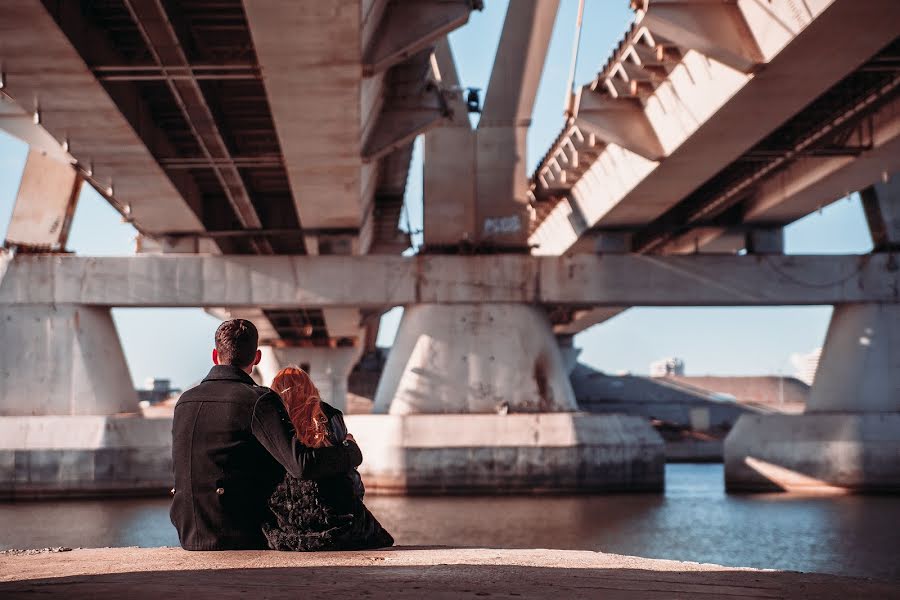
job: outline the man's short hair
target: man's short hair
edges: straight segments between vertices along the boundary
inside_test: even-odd
[[[251,321],[243,319],[233,319],[222,322],[217,329],[215,335],[215,346],[217,351],[219,364],[236,366],[240,368],[245,368],[251,365],[254,361],[258,345],[258,331]]]

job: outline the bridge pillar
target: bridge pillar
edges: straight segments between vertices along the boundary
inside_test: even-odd
[[[0,399],[0,416],[99,415],[134,412],[138,411],[138,402],[126,362],[109,309],[79,305],[5,305],[0,308]]]
[[[82,179],[71,165],[59,161],[37,150],[30,150],[26,161],[6,235],[5,247],[14,247],[27,252],[54,252],[64,250],[82,185]]]
[[[900,492],[900,321],[900,304],[861,303],[835,305],[805,413],[801,415],[742,415],[725,441],[725,476],[727,489],[737,491],[757,491],[830,487],[862,491],[883,491]],[[863,205],[876,251],[889,251],[900,248],[900,177],[895,176],[887,181],[873,185],[862,192]]]
[[[67,304],[54,305],[40,304],[4,305],[0,309],[0,416],[107,415],[138,410],[137,398],[109,308]],[[27,158],[6,236],[5,245],[20,253],[50,253],[64,251],[83,180],[72,166],[36,150],[30,150]]]
[[[285,347],[263,346],[261,363],[257,366],[260,384],[268,386],[280,369],[292,365],[300,367],[307,371],[320,392],[323,400],[342,411],[346,410],[347,402],[347,383],[349,374],[361,355],[362,346],[333,347]]]
[[[407,307],[377,388],[373,415],[352,415],[347,425],[368,454],[360,469],[368,489],[375,491],[426,493],[527,493],[538,489],[555,492],[612,491],[659,491],[663,488],[664,443],[644,418],[622,415],[595,415],[578,413],[566,363],[545,312],[529,304],[503,304],[422,304]]]
[[[374,412],[391,414],[564,412],[577,410],[565,363],[547,317],[538,308],[524,304],[462,305],[422,304],[406,308],[376,393]]]
[[[876,251],[887,251],[900,249],[900,173],[896,173],[885,182],[877,183],[862,191],[861,196],[863,206],[873,241],[873,245]]]
[[[725,441],[725,476],[729,491],[764,491],[827,488],[839,488],[865,492],[900,491],[900,338],[900,304],[848,304],[835,307],[805,414],[742,415]]]

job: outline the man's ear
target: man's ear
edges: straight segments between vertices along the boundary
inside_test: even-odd
[[[212,351],[212,360],[214,365],[219,365],[219,359],[218,354],[216,349],[214,348]]]
[[[254,361],[251,366],[255,366],[259,364],[261,360],[261,350],[257,349]]]

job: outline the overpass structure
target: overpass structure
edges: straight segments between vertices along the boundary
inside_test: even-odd
[[[575,489],[658,489],[662,484],[662,445],[648,425],[619,416],[578,416],[563,351],[572,335],[635,305],[836,305],[807,415],[742,418],[726,444],[727,482],[733,489],[828,485],[864,490],[900,490],[900,316],[896,251],[900,245],[900,40],[900,5],[890,0],[807,0],[803,2],[635,0],[635,22],[595,78],[570,97],[562,130],[529,179],[525,162],[525,140],[559,1],[511,0],[477,128],[471,126],[447,36],[481,6],[476,0],[232,0],[64,2],[25,0],[0,6],[0,126],[31,144],[0,267],[0,327],[4,340],[0,381],[0,425],[41,439],[40,419],[68,415],[102,416],[134,410],[135,397],[109,310],[116,306],[201,306],[216,315],[248,317],[259,326],[264,343],[263,380],[288,363],[306,364],[325,395],[341,405],[350,368],[373,340],[381,312],[400,303],[407,309],[376,393],[375,414],[360,421],[361,439],[374,450],[367,478],[392,490]],[[864,257],[785,257],[782,227],[853,191],[861,191],[876,250]],[[138,257],[68,257],[64,246],[82,182],[95,187],[139,232]],[[424,247],[418,257],[399,257],[409,241],[398,229],[414,138],[424,134]],[[31,457],[45,448],[24,442],[5,450]],[[64,457],[49,460],[53,478],[65,472]],[[45,383],[37,397],[21,400],[36,380]]]

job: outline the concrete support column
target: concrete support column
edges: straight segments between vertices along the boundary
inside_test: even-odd
[[[626,254],[631,252],[633,236],[631,232],[603,232],[596,236],[595,243],[595,252],[599,254]]]
[[[806,411],[808,413],[826,413],[841,412],[854,413],[887,412],[900,413],[900,304],[841,304],[834,309]]]
[[[873,240],[873,244],[876,251],[884,251],[900,249],[900,173],[896,173],[885,182],[876,183],[861,192],[862,203]]]
[[[347,381],[350,373],[360,356],[362,346],[335,347],[284,347],[262,346],[262,359],[257,368],[261,384],[268,386],[280,369],[292,365],[300,367],[307,371],[320,392],[322,399],[342,411],[346,410],[347,400]]]
[[[824,488],[900,492],[900,340],[900,304],[839,304],[834,310],[806,412],[801,415],[743,415],[725,441],[725,476],[728,490],[759,491]]]
[[[452,413],[540,413],[574,411],[577,407],[563,358],[546,315],[534,306],[522,304],[462,304],[458,305],[420,304],[406,309],[376,392],[374,412],[395,414]]]
[[[5,305],[0,307],[0,416],[99,415],[138,412],[138,402],[127,365],[109,309],[82,305]]]
[[[351,415],[347,424],[367,453],[360,470],[368,490],[407,493],[504,493],[612,491],[661,491],[664,484],[664,442],[645,418],[622,415],[598,415],[578,413],[561,344],[572,339],[568,335],[557,341],[544,310],[529,304],[472,304],[422,304],[407,306],[375,395],[374,415]]]
[[[6,235],[5,246],[14,246],[34,251],[64,251],[82,184],[82,180],[73,167],[32,149],[28,155],[18,191],[15,204]]]
[[[746,248],[748,253],[755,254],[784,254],[784,235],[783,228],[779,227],[769,228],[754,229],[746,233]]]
[[[580,348],[574,347],[574,334],[561,334],[557,333],[555,336],[560,349],[561,355],[566,373],[570,376],[577,364],[579,356],[581,352]]]

